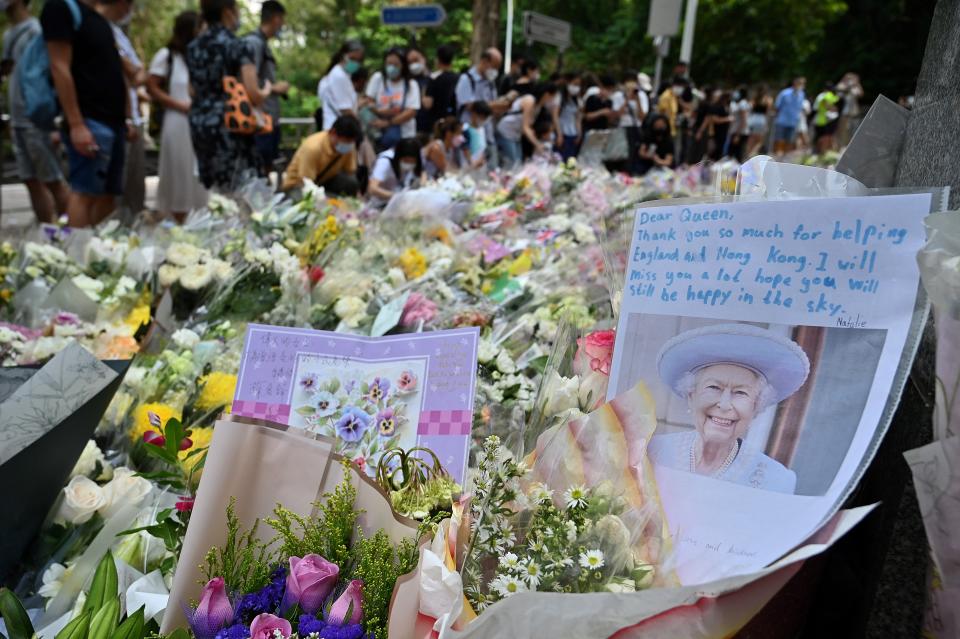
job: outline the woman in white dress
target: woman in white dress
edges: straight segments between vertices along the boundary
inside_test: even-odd
[[[740,324],[727,324],[691,330],[674,337],[664,345],[658,356],[658,370],[661,378],[678,396],[687,401],[694,427],[691,431],[654,436],[647,451],[655,464],[766,490],[794,494],[797,480],[795,473],[746,442],[746,435],[754,418],[768,408],[788,398],[803,386],[809,374],[810,362],[803,350],[792,340],[762,328]]]
[[[187,46],[199,32],[200,17],[195,11],[184,11],[178,15],[175,21],[173,36],[167,46],[157,52],[150,65],[147,87],[154,102],[154,108],[163,108],[162,131],[160,145],[159,178],[156,207],[162,214],[172,214],[179,223],[183,222],[190,211],[205,206],[209,197],[199,180],[188,115],[191,103],[189,73],[185,59]]]

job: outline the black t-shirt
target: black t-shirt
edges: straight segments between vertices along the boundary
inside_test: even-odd
[[[599,95],[592,95],[585,101],[584,110],[585,113],[590,113],[606,109],[612,108],[612,101],[608,99],[604,99]],[[607,117],[602,117],[591,120],[586,118],[583,119],[583,128],[585,131],[594,130],[599,130],[611,128]]]
[[[457,106],[456,101],[456,88],[460,75],[451,71],[444,71],[429,81],[425,94],[433,99],[433,103],[429,113],[429,122],[430,128],[436,122],[445,117],[456,115]]]
[[[71,42],[73,46],[71,70],[76,90],[78,103],[81,113],[85,117],[115,126],[123,125],[126,115],[126,88],[121,61],[110,23],[99,14],[81,1],[76,2],[81,11],[82,21],[78,30],[74,29],[73,15],[64,0],[48,0],[44,6],[40,19],[45,41]]]
[[[707,113],[718,118],[724,118],[729,116],[729,112],[726,106],[721,103],[716,103],[707,107]],[[716,121],[713,126],[715,139],[724,139],[726,138],[730,128],[730,123],[728,122],[721,123]]]

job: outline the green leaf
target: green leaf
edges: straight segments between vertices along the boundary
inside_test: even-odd
[[[98,611],[108,602],[116,598],[118,591],[118,575],[112,554],[108,551],[101,560],[96,570],[87,599],[82,610],[91,615]]]
[[[330,382],[328,387],[331,394],[335,394],[339,390],[341,383],[338,378],[333,378]]]
[[[117,628],[117,623],[120,610],[120,605],[119,598],[115,597],[109,601],[96,612],[91,621],[88,635],[88,639],[110,639]]]
[[[143,630],[145,623],[145,607],[141,606],[134,614],[128,616],[116,629],[110,639],[141,639],[143,636]]]
[[[0,589],[0,616],[4,621],[9,635],[9,639],[30,639],[34,633],[34,629],[29,617],[18,598],[7,587]]]
[[[170,419],[167,423],[164,431],[165,441],[165,451],[173,457],[175,464],[179,451],[179,447],[180,443],[185,436],[185,430],[180,421],[176,419]]]
[[[314,415],[316,411],[313,407],[309,406],[303,406],[298,408],[297,408],[295,412],[302,416],[306,417]]]
[[[545,371],[548,359],[548,355],[545,355],[534,359],[530,361],[527,367],[534,370],[538,373],[542,375]]]
[[[185,630],[181,628],[178,628],[168,635],[166,639],[192,639],[191,635]]]
[[[55,639],[85,639],[86,637],[90,619],[90,613],[85,611],[77,617],[71,621],[56,635]]]

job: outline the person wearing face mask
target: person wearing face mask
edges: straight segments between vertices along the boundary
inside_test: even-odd
[[[0,78],[8,77],[8,104],[10,120],[10,129],[18,175],[27,189],[35,216],[40,223],[53,223],[61,212],[66,211],[69,195],[51,133],[36,127],[27,115],[20,84],[13,75],[16,63],[20,60],[29,43],[41,34],[42,29],[39,21],[31,15],[28,5],[29,0],[0,0],[0,5],[4,4],[9,27],[3,34],[3,57]]]
[[[584,105],[584,131],[609,129],[618,122],[622,109],[614,109],[612,100],[612,96],[616,88],[616,82],[612,77],[604,75],[599,80],[599,89],[597,93],[588,97]]]
[[[187,54],[187,62],[193,95],[189,116],[194,147],[197,156],[199,173],[202,182],[209,189],[214,188],[229,192],[258,175],[261,162],[252,136],[235,134],[226,129],[224,118],[225,105],[223,83],[224,76],[233,76],[241,81],[252,105],[259,108],[272,93],[271,82],[260,85],[249,44],[234,34],[240,22],[237,0],[201,0],[201,14],[208,28],[189,44]]]
[[[496,82],[503,59],[499,49],[491,48],[484,51],[475,65],[460,76],[456,88],[457,109],[460,118],[464,123],[468,123],[470,118],[469,105],[477,101],[487,102],[495,116],[505,113],[510,108],[510,101],[506,99],[497,99],[497,93]],[[489,165],[494,169],[498,164],[498,156],[495,145],[489,144],[487,148]],[[495,139],[492,120],[488,120],[485,130],[486,138],[488,142]]]
[[[400,49],[394,48],[387,52],[383,60],[383,68],[372,76],[366,90],[366,95],[373,101],[372,110],[377,117],[370,125],[381,133],[375,147],[380,151],[394,147],[401,139],[416,137],[416,113],[421,108],[420,87],[411,77],[404,52]]]
[[[421,99],[421,106],[416,115],[416,130],[422,141],[428,140],[432,132],[435,121],[430,119],[430,110],[424,99],[431,79],[425,56],[421,50],[415,47],[409,47],[406,52],[406,61],[410,77],[418,86]]]
[[[649,122],[649,130],[645,133],[643,141],[640,146],[638,153],[640,160],[639,166],[640,174],[644,174],[653,168],[671,168],[674,164],[674,144],[669,128],[669,122],[664,114],[656,113]]]
[[[77,28],[71,9],[64,0],[48,0],[44,6],[40,19],[50,61],[51,76],[63,112],[64,128],[62,136],[69,160],[69,179],[72,192],[67,207],[69,224],[74,227],[95,226],[114,210],[116,197],[123,194],[123,170],[125,157],[125,138],[134,134],[123,66],[109,21],[94,9],[93,2],[78,2],[81,20]],[[124,0],[115,0],[104,5],[118,4]],[[118,11],[117,19],[125,14]]]
[[[625,77],[620,94],[620,99],[613,101],[614,109],[620,108],[621,114],[617,127],[624,129],[627,137],[628,147],[628,159],[622,165],[622,170],[634,175],[639,171],[638,162],[638,152],[642,137],[641,128],[647,114],[641,101],[639,87],[634,73],[629,73]]]
[[[581,102],[580,97],[582,86],[582,81],[579,75],[574,73],[567,73],[563,76],[564,86],[560,93],[559,123],[560,127],[560,149],[561,157],[566,160],[577,155],[583,136]]]
[[[469,109],[470,122],[463,126],[463,133],[466,140],[464,149],[468,152],[464,154],[468,157],[466,165],[473,169],[480,169],[486,164],[486,150],[488,143],[485,130],[487,122],[492,118],[492,111],[489,105],[483,101],[472,102]]]
[[[449,116],[456,116],[456,86],[459,75],[451,70],[456,49],[449,45],[442,45],[436,49],[436,71],[430,78],[421,99],[423,107],[420,114],[424,114],[426,124],[430,130],[437,121]]]
[[[671,85],[666,88],[660,95],[657,105],[657,111],[666,116],[670,126],[671,136],[676,136],[677,130],[677,118],[680,111],[680,101],[688,85],[687,80],[681,76],[675,76],[672,81]]]
[[[329,130],[316,133],[304,139],[293,156],[284,176],[282,188],[286,191],[302,187],[305,179],[309,179],[319,186],[323,187],[328,194],[355,196],[359,190],[357,152],[357,144],[361,137],[361,124],[355,116],[340,116]]]
[[[415,138],[402,139],[395,147],[381,153],[378,157],[371,172],[368,188],[369,204],[375,208],[382,208],[386,205],[396,192],[414,185],[421,175],[423,170],[421,154],[421,146]]]
[[[343,44],[333,58],[326,74],[318,85],[318,96],[322,104],[322,129],[329,129],[340,115],[358,116],[358,93],[353,84],[351,76],[361,68],[364,58],[364,47],[359,41],[349,40]]]
[[[463,133],[463,124],[457,118],[450,116],[436,123],[434,130],[433,139],[423,150],[422,155],[424,173],[431,178],[441,177],[448,172],[458,170],[461,165],[461,156],[464,160],[463,164],[469,167],[471,162],[469,149],[466,145],[466,139]]]
[[[535,154],[543,154],[544,147],[536,132],[534,126],[541,112],[552,107],[559,91],[555,84],[548,83],[537,86],[532,94],[522,95],[514,100],[510,110],[497,124],[497,139],[504,168],[510,169],[519,165],[523,159],[521,139],[526,138]]]
[[[281,112],[280,98],[287,96],[291,85],[285,81],[277,81],[276,76],[277,63],[269,44],[270,39],[279,37],[284,27],[286,11],[284,6],[276,0],[265,0],[261,7],[260,27],[244,38],[253,53],[253,60],[257,70],[258,80],[262,86],[269,82],[271,86],[271,95],[264,101],[263,110],[272,117],[275,123],[279,123]],[[261,158],[261,175],[268,176],[279,153],[281,138],[281,128],[275,125],[272,132],[255,136],[255,143]]]

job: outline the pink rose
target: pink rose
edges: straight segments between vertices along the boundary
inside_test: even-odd
[[[263,613],[254,618],[250,626],[251,639],[275,639],[275,632],[279,631],[283,638],[287,638],[291,636],[292,632],[292,627],[290,622],[284,619],[268,613]]]
[[[615,338],[615,332],[611,330],[595,332],[577,340],[578,348],[574,358],[573,367],[576,374],[582,376],[586,375],[590,372],[597,372],[609,376],[611,367]]]
[[[232,621],[234,613],[225,589],[225,583],[223,577],[215,577],[204,586],[198,607],[189,615],[189,622],[197,639],[213,639],[218,632]]]
[[[316,554],[309,554],[302,558],[296,556],[290,557],[289,562],[290,569],[287,578],[282,610],[287,610],[297,603],[305,614],[315,614],[321,607],[324,601],[336,585],[339,575],[339,567]]]
[[[348,625],[352,625],[360,623],[362,616],[362,589],[363,583],[359,580],[352,580],[346,589],[334,603],[331,607],[328,616],[328,621],[332,624],[339,626]]]
[[[401,325],[406,328],[415,328],[421,319],[425,323],[432,320],[436,315],[438,306],[420,293],[412,293],[409,297],[404,307],[400,322]]]

